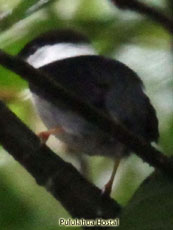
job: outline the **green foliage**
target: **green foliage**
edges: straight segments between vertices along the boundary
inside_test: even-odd
[[[13,187],[11,187],[9,181],[8,183],[8,178],[3,177],[1,176],[0,182],[1,180],[0,187],[0,202],[1,206],[0,211],[0,217],[1,229],[9,229],[15,226],[15,229],[22,229],[23,226],[25,226],[26,222],[31,222],[32,218],[33,212],[32,208],[31,208],[23,201],[17,196],[20,194],[16,194],[16,192]]]
[[[166,177],[162,175],[158,174],[159,175],[153,175],[146,180],[140,187],[132,199],[129,203],[124,209],[121,216],[121,221],[120,230],[136,230],[134,229],[146,230],[148,229],[153,230],[157,229],[162,230],[171,230],[173,225],[173,185],[172,180],[170,180]]]
[[[172,90],[173,84],[170,53],[170,37],[162,27],[143,17],[128,11],[123,12],[112,7],[109,0],[92,0],[88,1],[82,0],[51,0],[47,1],[33,0],[28,1],[18,0],[0,0],[0,11],[1,15],[0,24],[0,48],[11,54],[17,54],[24,45],[34,37],[43,32],[51,29],[69,27],[75,28],[87,33],[98,53],[116,58],[124,62],[138,72],[145,84],[147,92],[156,108],[160,123],[160,140],[159,144],[166,155],[173,155],[173,122],[172,115],[173,109]],[[24,169],[5,152],[0,148],[0,229],[11,230],[33,230],[53,230],[64,229],[58,226],[58,218],[62,217],[70,217],[64,209],[51,195],[42,188],[40,188]],[[171,182],[166,178],[160,175],[155,176],[149,179],[138,189],[140,183],[148,176],[152,169],[136,157],[132,156],[122,163],[118,173],[113,196],[125,207],[121,217],[121,229],[171,230],[173,218],[173,202],[173,188]],[[18,76],[0,66],[0,98],[8,101],[11,109],[28,125],[35,130],[39,131],[42,130],[42,126],[38,126],[38,121],[33,110],[28,102],[17,100],[11,97],[11,90],[15,90],[20,97],[23,90],[27,88],[27,83]],[[112,170],[112,162],[106,159],[94,157],[88,159],[89,163],[89,172],[87,176],[96,184],[101,188],[105,184]],[[162,8],[171,12],[172,0],[163,1],[161,1]],[[71,156],[61,154],[61,156],[75,165],[79,166],[80,160],[75,158],[71,159]],[[4,99],[4,90],[9,100]],[[53,143],[53,148],[57,151],[57,146]],[[153,0],[153,4],[159,1]],[[137,191],[134,197],[132,195]]]

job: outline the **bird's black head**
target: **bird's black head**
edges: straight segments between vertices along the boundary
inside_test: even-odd
[[[41,35],[34,39],[30,42],[23,48],[19,54],[19,56],[26,60],[27,62],[37,68],[38,68],[52,62],[70,57],[84,55],[95,54],[95,53],[89,42],[88,38],[83,34],[77,31],[76,31],[69,29],[65,29],[61,30],[55,30],[47,32]]]

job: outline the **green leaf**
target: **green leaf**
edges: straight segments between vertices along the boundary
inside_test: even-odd
[[[164,153],[171,156],[172,154],[173,156],[173,131],[172,133],[173,127],[173,120],[172,113],[169,118],[166,120],[165,124],[166,128],[162,130],[162,135],[160,139],[160,144],[163,149]]]
[[[22,89],[26,87],[27,86],[27,82],[25,81],[17,75],[6,69],[2,67],[0,67],[0,89],[1,91],[1,87],[12,87],[16,89]]]
[[[21,199],[21,198],[14,188],[10,187],[8,179],[7,179],[0,170],[0,219],[0,224],[1,228],[0,229],[12,229],[11,227],[12,225],[14,230],[21,229],[27,225],[26,223],[34,222],[31,220],[34,219],[35,214],[29,205],[27,201]]]
[[[143,230],[172,230],[173,224],[173,182],[164,175],[154,173],[154,174],[147,179],[140,187],[132,199],[126,207],[122,213],[120,220],[120,230],[134,230],[138,229]]]

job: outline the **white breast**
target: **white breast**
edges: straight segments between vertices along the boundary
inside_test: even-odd
[[[94,49],[88,44],[81,44],[63,43],[59,43],[57,44],[51,45],[47,45],[38,49],[35,53],[29,56],[26,61],[31,65],[36,68],[38,68],[53,62],[56,61],[71,57],[79,56],[84,55],[94,55],[95,53]]]

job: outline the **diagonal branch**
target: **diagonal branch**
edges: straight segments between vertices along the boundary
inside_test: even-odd
[[[121,9],[128,9],[144,15],[145,15],[150,18],[154,21],[161,24],[166,29],[168,30],[170,34],[173,34],[173,19],[170,18],[165,15],[157,9],[153,8],[149,6],[144,3],[140,2],[136,0],[111,0],[114,4],[115,5]]]
[[[101,218],[107,219],[114,218],[120,213],[120,206],[107,195],[102,195],[102,191],[89,182],[70,164],[65,162],[58,156],[50,150],[47,146],[40,143],[40,139],[33,133],[0,101],[0,142],[7,151],[28,170],[35,179],[39,185],[45,186],[55,198],[61,202],[62,204],[72,216],[72,217],[90,219]]]
[[[27,16],[28,16],[38,10],[46,6],[46,5],[51,4],[51,3],[56,0],[39,1],[41,0],[32,0],[28,1],[22,1],[18,4],[16,8],[6,14],[0,21],[0,31],[3,31],[13,26],[13,25],[21,20]]]
[[[83,101],[65,89],[59,84],[55,82],[46,74],[40,71],[35,69],[25,62],[17,57],[12,56],[0,51],[0,64],[14,72],[20,75],[26,80],[39,87],[40,91],[42,90],[46,95],[49,100],[56,105],[57,101],[61,100],[68,105],[71,110],[83,116],[87,120],[98,126],[102,130],[112,136],[113,136],[121,142],[126,145],[140,157],[151,165],[157,168],[172,178],[173,178],[173,165],[170,161],[169,158],[146,142],[141,138],[135,135],[131,132],[126,129],[123,125],[119,123],[114,121],[104,114],[100,112],[95,108],[91,105]]]

